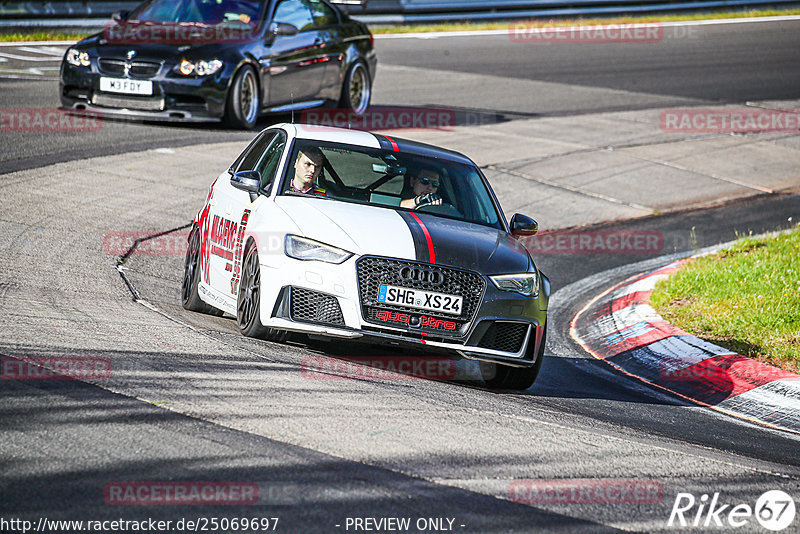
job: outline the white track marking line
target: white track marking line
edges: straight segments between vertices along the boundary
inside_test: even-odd
[[[73,41],[33,41],[11,42],[0,42],[0,47],[8,47],[31,46],[54,45],[59,45],[68,46],[73,45],[77,43],[77,39]]]
[[[25,56],[21,56],[4,52],[0,52],[0,57],[4,57],[9,59],[13,59],[22,61],[41,62],[49,62],[60,61],[60,58],[54,57],[41,57]]]
[[[44,47],[37,47],[22,46],[18,47],[19,52],[20,51],[39,54],[44,55],[56,57],[60,59],[64,54],[67,50],[61,50],[43,46]]]

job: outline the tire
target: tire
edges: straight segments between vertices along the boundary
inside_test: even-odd
[[[263,326],[260,317],[260,301],[261,297],[260,280],[261,272],[257,248],[251,240],[246,247],[242,269],[242,276],[237,297],[237,323],[241,332],[244,336],[265,339],[270,341],[283,342],[287,336],[287,332]]]
[[[532,386],[538,376],[544,357],[544,349],[546,342],[546,326],[542,337],[542,341],[533,366],[524,368],[514,367],[488,362],[481,362],[480,367],[482,376],[487,387],[491,389],[524,390]]]
[[[371,98],[371,80],[368,70],[364,63],[359,61],[353,64],[349,69],[344,79],[339,107],[345,109],[350,110],[359,115],[363,115],[367,110],[369,106]]]
[[[218,316],[223,315],[223,311],[211,306],[200,299],[198,291],[199,276],[200,238],[199,228],[195,225],[190,234],[185,260],[184,271],[181,293],[183,307],[188,310]]]
[[[250,66],[244,66],[237,71],[228,93],[226,105],[225,122],[233,128],[250,130],[255,127],[260,108],[259,87],[255,71]]]

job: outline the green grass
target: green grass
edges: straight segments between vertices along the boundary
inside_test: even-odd
[[[760,10],[716,11],[687,14],[658,14],[630,16],[586,18],[532,19],[512,21],[477,23],[463,22],[424,24],[382,25],[371,25],[370,29],[375,34],[385,34],[452,31],[508,30],[511,24],[532,24],[561,27],[566,26],[645,23],[650,22],[666,22],[692,20],[701,20],[792,15],[800,15],[800,9],[787,9],[785,10]],[[86,37],[94,32],[71,32],[63,30],[43,30],[21,31],[17,29],[2,29],[0,33],[0,42],[39,41],[76,41]]]
[[[77,41],[86,37],[91,34],[86,32],[80,33],[73,33],[57,31],[8,31],[0,30],[0,42],[20,42],[43,41]]]
[[[651,298],[651,304],[665,319],[688,332],[745,356],[795,372],[800,372],[800,224],[793,231],[764,239],[742,238],[729,248],[713,255],[699,258],[685,265],[683,269],[658,284]]]

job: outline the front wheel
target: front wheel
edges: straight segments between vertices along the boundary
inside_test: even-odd
[[[345,109],[351,110],[359,115],[363,115],[369,106],[371,97],[371,79],[364,63],[358,62],[349,68],[344,80],[339,106]]]
[[[258,85],[255,72],[248,66],[243,66],[235,75],[228,93],[225,116],[225,121],[229,126],[240,129],[253,129],[257,121],[260,104]]]
[[[544,356],[544,349],[546,342],[546,328],[542,336],[542,340],[533,366],[524,368],[514,367],[488,362],[480,362],[480,367],[482,376],[487,387],[494,389],[525,390],[532,386],[536,379],[540,370]]]
[[[283,341],[287,336],[287,332],[263,326],[260,318],[261,292],[261,272],[257,248],[251,240],[245,251],[242,276],[237,297],[237,323],[242,334],[248,337],[260,338],[272,341]]]

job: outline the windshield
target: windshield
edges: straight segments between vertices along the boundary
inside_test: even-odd
[[[282,194],[310,194],[316,197],[388,208],[424,212],[488,226],[503,230],[500,216],[480,172],[475,166],[443,159],[350,145],[316,141],[296,140],[283,183]]]
[[[264,2],[260,0],[152,0],[145,3],[130,13],[128,20],[132,22],[183,23],[197,23],[207,25],[255,25],[259,22]]]

